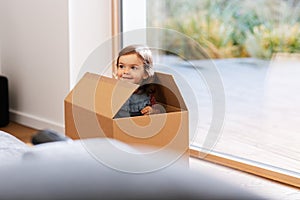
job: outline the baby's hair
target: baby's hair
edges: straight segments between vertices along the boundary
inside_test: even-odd
[[[148,46],[144,45],[129,45],[121,50],[119,53],[117,60],[117,67],[119,67],[119,58],[124,55],[135,54],[137,54],[139,58],[141,58],[143,62],[144,66],[144,69],[150,78],[154,75],[153,64],[152,53]]]

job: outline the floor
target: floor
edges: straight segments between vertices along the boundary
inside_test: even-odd
[[[38,130],[22,125],[17,123],[11,122],[6,126],[4,127],[0,127],[0,130],[11,134],[25,143],[29,145],[33,145],[31,143],[31,136],[35,134]]]
[[[223,179],[227,181],[231,184],[233,184],[243,188],[249,191],[260,195],[266,199],[279,200],[300,200],[300,190],[296,188],[285,185],[262,178],[249,174],[242,172],[201,160],[193,158],[190,158],[190,168],[193,170],[200,171],[209,174],[218,178]],[[10,133],[19,139],[23,141],[29,145],[31,145],[31,136],[37,132],[37,130],[12,122],[8,126],[0,128],[0,130]]]
[[[190,158],[190,167],[191,169],[199,171],[203,173],[211,174],[211,175],[226,181],[230,184],[232,184],[263,197],[264,199],[277,200],[300,200],[300,189],[292,187],[285,185],[259,177],[233,169],[218,165],[208,162],[193,158]]]

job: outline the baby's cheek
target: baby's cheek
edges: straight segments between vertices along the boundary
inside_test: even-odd
[[[117,76],[119,79],[122,75],[122,73],[121,72],[117,72]]]

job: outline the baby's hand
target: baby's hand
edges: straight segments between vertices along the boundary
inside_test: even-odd
[[[159,104],[155,104],[151,107],[152,106],[147,106],[141,110],[141,113],[144,115],[157,114],[161,113],[165,113],[165,109],[160,105]]]
[[[151,106],[148,106],[144,107],[141,111],[141,113],[144,115],[154,114],[153,113],[152,114],[153,110]]]

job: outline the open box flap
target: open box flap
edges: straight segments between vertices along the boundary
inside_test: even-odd
[[[154,83],[157,84],[157,93],[156,100],[159,102],[182,109],[187,110],[187,108],[183,98],[178,88],[174,78],[173,75],[156,72],[155,75],[155,79]]]
[[[82,78],[73,89],[66,98],[65,101],[72,103],[72,104],[110,118],[113,118],[120,109],[124,103],[128,100],[131,95],[140,85],[130,83],[107,77],[87,72]],[[187,110],[187,108],[179,90],[172,75],[161,73],[156,72],[154,82],[156,90],[155,96],[158,103],[162,103],[166,105],[172,106],[180,109]]]
[[[111,118],[118,112],[121,107],[131,95],[139,86],[138,85],[99,75],[87,72],[82,78],[66,98],[65,101],[71,102],[75,105],[102,115]]]

